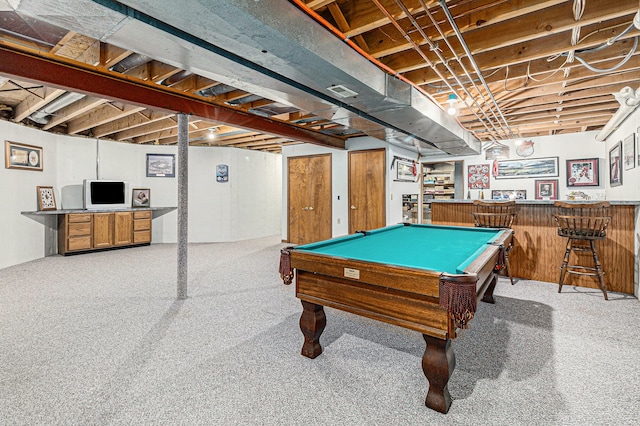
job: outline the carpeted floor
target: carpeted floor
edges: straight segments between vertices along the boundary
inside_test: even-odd
[[[232,243],[189,245],[189,299],[176,301],[176,246],[168,244],[64,257],[50,257],[0,270],[0,424],[9,425],[409,425],[419,424],[544,425],[635,425],[640,412],[640,303],[632,296],[612,293],[606,302],[599,291],[566,286],[559,295],[555,284],[520,280],[512,287],[505,278],[497,284],[495,305],[482,304],[468,331],[453,343],[458,363],[449,384],[454,403],[446,416],[423,407],[428,385],[420,367],[425,344],[420,334],[327,308],[327,326],[321,340],[325,352],[314,361],[301,356],[302,337],[298,324],[301,307],[292,287],[282,285],[277,272],[280,244],[278,237]]]

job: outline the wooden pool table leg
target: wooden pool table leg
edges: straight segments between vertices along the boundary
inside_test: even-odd
[[[312,359],[318,356],[322,353],[322,348],[319,342],[319,339],[326,325],[326,316],[322,305],[318,305],[313,303],[302,300],[303,311],[299,322],[301,330],[304,336],[304,343],[301,351],[302,355]]]
[[[452,401],[448,388],[448,381],[455,368],[455,355],[449,338],[445,340],[422,334],[426,344],[426,348],[422,360],[422,369],[429,383],[429,387],[425,402],[425,406],[442,413],[447,413],[451,405]]]
[[[488,303],[495,304],[495,300],[494,299],[493,294],[497,281],[497,274],[494,273],[492,279],[491,283],[488,286],[483,296],[482,301]]]

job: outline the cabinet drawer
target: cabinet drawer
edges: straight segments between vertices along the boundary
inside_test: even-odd
[[[133,230],[135,231],[150,230],[151,226],[151,222],[150,218],[145,220],[134,220],[133,226]]]
[[[70,223],[87,222],[91,222],[92,216],[92,214],[70,214],[66,217],[68,217],[68,222]]]
[[[68,232],[67,236],[70,237],[87,236],[91,236],[91,221],[84,223],[70,223],[68,226]]]
[[[152,212],[149,210],[145,210],[147,211],[134,211],[133,216],[134,219],[150,219],[152,215]]]
[[[151,241],[151,232],[148,230],[144,231],[135,231],[133,234],[133,243],[147,243]]]
[[[89,234],[88,236],[68,238],[68,251],[83,250],[92,248],[91,236]]]

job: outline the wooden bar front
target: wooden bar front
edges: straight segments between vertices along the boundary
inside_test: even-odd
[[[557,283],[567,240],[557,235],[557,228],[553,216],[557,212],[552,202],[517,202],[516,210],[517,214],[512,227],[514,231],[514,247],[509,256],[513,277]],[[605,283],[609,291],[633,294],[634,290],[634,224],[635,204],[612,204],[610,208],[611,222],[607,230],[607,239],[595,242],[605,273]],[[471,200],[458,201],[433,201],[431,205],[432,223],[442,225],[474,226],[471,212],[473,207]],[[565,279],[565,286],[574,286],[598,288],[596,278],[569,274]],[[579,260],[582,264],[591,265],[593,260],[589,254]]]

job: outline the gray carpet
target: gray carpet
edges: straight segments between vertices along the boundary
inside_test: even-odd
[[[301,307],[292,287],[282,285],[278,275],[279,237],[233,243],[189,245],[189,299],[176,301],[176,246],[167,244],[66,257],[50,257],[0,270],[0,423],[7,425],[307,425],[312,424],[345,425],[479,424],[486,425],[554,424],[569,425],[637,425],[640,396],[640,302],[631,296],[612,293],[608,303],[597,290],[566,286],[559,295],[555,284],[520,280],[513,287],[502,277],[495,291],[496,305],[482,304],[468,331],[453,343],[458,362],[449,386],[454,402],[448,415],[443,415],[423,407],[428,385],[420,367],[425,344],[420,334],[327,308],[327,327],[321,339],[325,352],[314,361],[299,355],[302,339],[298,324]]]

